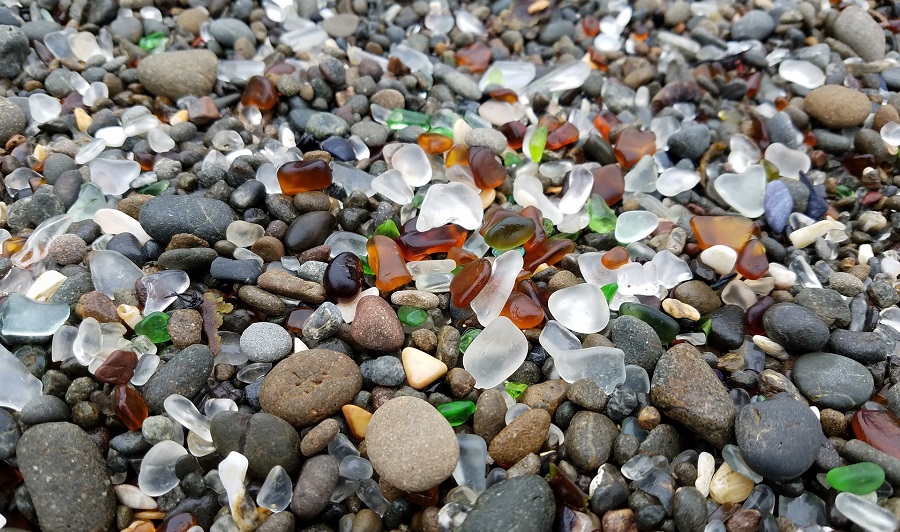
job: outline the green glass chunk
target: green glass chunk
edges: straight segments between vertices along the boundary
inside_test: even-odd
[[[878,465],[871,462],[861,462],[854,464],[835,468],[829,471],[826,476],[828,482],[835,490],[852,493],[858,495],[865,495],[874,491],[882,485],[885,479],[885,471]]]
[[[430,129],[430,117],[422,113],[398,108],[393,110],[387,117],[387,125],[392,130],[400,130],[410,126],[419,126],[425,129],[426,131]]]
[[[525,391],[529,385],[523,383],[507,382],[505,385],[505,389],[514,399],[518,399]]]
[[[432,133],[437,133],[450,138],[450,139],[454,139],[454,135],[452,130],[444,127],[435,127],[428,130]]]
[[[374,233],[375,235],[379,235],[386,236],[392,239],[398,238],[400,236],[398,228],[393,220],[388,219],[377,227]]]
[[[170,184],[169,180],[164,180],[145,186],[138,190],[139,193],[148,195],[157,196],[161,193],[169,188]]]
[[[849,197],[853,195],[853,191],[850,187],[843,185],[837,186],[837,193],[840,198],[844,198]]]
[[[616,226],[617,218],[613,210],[609,207],[604,199],[598,195],[592,195],[587,202],[587,211],[589,215],[589,228],[600,235],[614,231]]]
[[[618,287],[617,283],[611,283],[601,287],[601,291],[602,291],[607,301],[607,303],[611,302],[617,291]]]
[[[167,37],[165,33],[161,32],[154,32],[141,38],[138,43],[139,47],[146,51],[152,51],[167,41]]]
[[[459,343],[459,347],[460,353],[464,354],[469,346],[474,340],[483,330],[471,328],[465,331],[460,338]]]
[[[415,327],[424,323],[428,316],[425,311],[414,307],[406,306],[401,306],[398,310],[398,316],[401,322],[406,325]]]
[[[463,266],[458,266],[452,270],[451,270],[450,274],[455,275],[459,273],[462,270]]]
[[[536,163],[540,162],[543,155],[549,133],[546,126],[540,126],[535,130],[530,139],[527,147],[531,160]]]
[[[494,249],[503,250],[511,249],[522,245],[528,241],[535,233],[536,224],[532,219],[522,216],[502,219],[487,230],[484,235],[485,242]]]
[[[673,341],[678,334],[680,330],[678,323],[671,317],[658,310],[648,306],[635,303],[623,303],[618,310],[619,315],[629,315],[639,319],[649,325],[655,330],[661,341],[664,345]]]
[[[780,176],[780,172],[778,168],[774,164],[764,158],[760,163],[766,171],[767,179],[769,181],[777,180]]]
[[[552,236],[555,232],[555,227],[553,223],[550,219],[546,218],[542,218],[542,226],[547,236]]]
[[[447,419],[450,425],[454,427],[466,422],[472,415],[475,411],[476,407],[475,403],[467,400],[457,401],[442,404],[437,406],[437,410]]]
[[[704,317],[698,323],[699,327],[704,333],[707,337],[711,334],[711,319]]]
[[[421,206],[424,200],[424,194],[418,194],[413,197],[412,202],[413,206],[417,208],[417,209],[422,207]]]
[[[153,312],[140,321],[134,328],[135,335],[142,335],[147,337],[155,344],[162,343],[170,340],[170,336],[167,329],[167,325],[169,318],[168,314],[161,312]]]
[[[512,166],[517,165],[522,163],[522,159],[516,154],[512,152],[506,152],[504,155],[504,166]]]
[[[497,257],[501,256],[505,252],[511,250],[503,250],[492,248],[491,251],[492,256]],[[520,246],[521,247],[512,248],[512,250],[517,251],[520,255],[524,256],[525,252],[524,248]]]
[[[360,259],[362,264],[363,272],[366,275],[374,275],[374,272],[369,265],[367,257],[361,256],[359,256]]]

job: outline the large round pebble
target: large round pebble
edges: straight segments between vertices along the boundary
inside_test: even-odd
[[[803,395],[820,407],[831,408],[843,411],[858,407],[870,398],[874,390],[874,378],[865,366],[850,358],[831,353],[815,352],[801,356],[794,364],[792,376],[794,382]]]
[[[768,309],[763,317],[763,326],[769,338],[778,343],[790,352],[804,353],[818,350],[828,342],[829,336],[828,327],[810,310],[802,306],[791,303],[777,303]]]
[[[265,363],[278,361],[291,353],[293,342],[290,335],[282,326],[269,322],[258,322],[250,325],[242,334],[240,340],[240,349],[251,361]]]
[[[493,485],[479,496],[472,511],[466,518],[459,530],[461,532],[479,532],[491,530],[514,530],[518,532],[544,532],[551,529],[555,511],[555,501],[553,492],[544,478],[534,475],[526,475],[505,480]]]

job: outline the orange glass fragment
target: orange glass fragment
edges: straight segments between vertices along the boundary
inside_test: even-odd
[[[467,307],[471,302],[481,291],[490,279],[492,269],[489,261],[483,258],[479,258],[463,267],[454,277],[450,284],[451,301],[455,307],[460,308]]]
[[[576,126],[569,122],[567,122],[548,135],[546,148],[552,150],[557,150],[563,147],[578,141],[579,135],[580,133]]]
[[[456,144],[446,153],[445,160],[445,166],[448,168],[457,164],[468,164],[468,148],[463,144]]]
[[[612,128],[622,123],[615,114],[608,110],[604,109],[599,112],[594,118],[593,122],[594,126],[600,133],[604,139],[608,140],[609,134]]]
[[[412,278],[406,266],[406,262],[401,254],[400,249],[395,241],[386,236],[380,235],[374,235],[367,243],[366,247],[368,254],[369,265],[376,276],[376,287],[385,292],[390,292],[410,282]]]
[[[700,248],[704,250],[715,245],[724,245],[739,251],[750,239],[753,228],[753,222],[745,217],[729,216],[693,216],[690,223]]]
[[[526,253],[538,248],[546,241],[547,237],[543,225],[543,217],[540,210],[533,206],[528,206],[523,209],[520,214],[535,221],[535,233],[533,237],[523,245]]]
[[[503,208],[498,206],[492,206],[485,212],[482,225],[479,229],[479,233],[483,236],[495,225],[501,221],[508,218],[518,217],[522,216],[520,214]]]
[[[628,263],[630,258],[628,252],[624,247],[617,246],[604,253],[601,258],[601,262],[603,266],[610,270],[615,270]]]
[[[500,130],[507,139],[507,144],[510,149],[515,150],[521,149],[524,141],[525,134],[527,129],[525,125],[518,121],[512,121],[501,125]]]
[[[563,121],[559,118],[553,115],[549,114],[544,114],[540,119],[537,127],[545,126],[550,134],[555,131],[563,125]]]
[[[139,163],[143,171],[148,171],[152,170],[155,163],[156,158],[154,154],[150,153],[134,153],[134,160]]]
[[[888,410],[859,410],[851,417],[851,427],[856,438],[900,460],[900,420]]]
[[[456,61],[458,66],[465,66],[474,74],[478,74],[484,72],[490,64],[492,57],[492,51],[490,47],[483,42],[479,41],[471,45],[457,50],[456,55]]]
[[[739,252],[736,264],[736,271],[748,279],[754,280],[760,278],[766,274],[769,268],[769,262],[766,255],[766,250],[764,245],[759,239],[754,239],[749,241],[743,246]]]
[[[543,308],[526,295],[518,292],[512,292],[506,302],[500,314],[510,319],[516,327],[523,330],[537,327],[544,319],[544,313]]]
[[[278,102],[278,93],[274,83],[266,77],[257,75],[252,77],[248,80],[242,95],[241,100],[242,105],[247,106],[254,105],[262,111],[266,111],[272,109]]]
[[[566,254],[571,253],[575,250],[575,242],[571,240],[563,238],[548,238],[541,245],[530,251],[526,251],[523,270],[534,271],[541,264],[553,265],[561,260]]]
[[[450,137],[437,133],[420,133],[417,138],[417,143],[427,154],[437,154],[446,152],[453,147],[453,141]]]
[[[517,103],[519,99],[517,93],[510,89],[506,88],[502,88],[490,92],[489,95],[493,100],[503,101],[508,103],[513,104]]]
[[[652,131],[642,132],[634,128],[628,128],[620,133],[615,145],[614,154],[617,160],[624,170],[628,170],[643,157],[649,155],[651,157],[656,150],[656,139],[655,135]]]
[[[290,313],[285,321],[285,328],[293,332],[300,333],[305,322],[314,311],[315,309],[299,308],[294,310]]]
[[[452,247],[447,254],[447,258],[454,261],[459,266],[465,265],[479,258],[474,254],[467,251],[459,247]]]
[[[113,399],[115,413],[130,431],[141,431],[142,423],[149,416],[148,408],[141,395],[135,390],[126,384],[121,384],[114,387],[112,401]]]
[[[488,148],[475,146],[469,149],[469,166],[472,172],[475,183],[478,188],[484,190],[496,188],[502,184],[507,176],[506,169],[500,161],[495,155],[493,151]]]
[[[284,164],[277,169],[277,178],[284,195],[294,195],[304,192],[324,190],[332,184],[332,170],[326,162],[319,159],[314,160],[292,161]]]
[[[582,23],[582,28],[584,32],[587,37],[596,37],[599,33],[600,29],[599,24],[599,20],[592,15],[588,15],[583,18]]]
[[[407,261],[416,261],[421,260],[433,253],[446,253],[453,247],[462,247],[467,237],[467,231],[459,225],[449,224],[422,232],[415,230],[416,218],[413,218],[403,225],[400,237],[396,240],[403,257]]]

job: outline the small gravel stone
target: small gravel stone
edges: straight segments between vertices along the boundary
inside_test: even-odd
[[[314,113],[309,119],[306,124],[306,130],[318,140],[322,140],[332,136],[345,136],[349,131],[350,127],[348,123],[340,117],[330,113]]]
[[[240,342],[241,351],[253,362],[273,363],[282,359],[292,352],[293,342],[290,334],[281,326],[270,322],[258,322],[250,325],[241,335]]]
[[[586,471],[593,471],[608,460],[615,439],[618,435],[619,431],[614,422],[604,415],[593,412],[582,411],[577,413],[573,418],[565,434],[565,451],[567,458],[573,462],[579,469]]]
[[[319,455],[311,458],[305,462],[295,486],[290,508],[292,513],[300,520],[311,520],[324,510],[339,481],[339,472],[338,463],[330,455]]]
[[[551,421],[551,416],[546,410],[540,409],[529,410],[515,418],[511,423],[504,428],[491,440],[488,450],[491,457],[500,465],[510,467],[530,453],[537,452],[546,439]]]
[[[302,454],[307,457],[313,456],[324,450],[340,430],[340,425],[335,419],[329,418],[324,420],[310,430],[302,439],[300,443],[300,449]]]
[[[507,139],[501,132],[493,129],[485,128],[475,128],[468,131],[465,137],[465,144],[470,147],[474,147],[479,146],[491,149],[495,154],[500,155],[507,149]]]
[[[216,80],[216,76],[218,61],[214,53],[208,50],[186,50],[180,51],[166,52],[148,56],[140,61],[137,70],[138,77],[142,85],[150,92],[155,95],[168,97],[174,101],[186,95],[204,96],[210,93]]]
[[[177,309],[171,313],[167,326],[168,331],[173,345],[179,348],[183,348],[193,344],[199,344],[202,340],[202,332],[203,320],[201,315],[198,311],[191,309]]]
[[[185,397],[193,397],[205,384],[213,368],[213,356],[208,346],[197,344],[186,348],[155,372],[143,387],[141,393],[151,412],[162,414],[165,410],[163,404],[166,398],[176,393]]]
[[[611,327],[611,338],[616,347],[623,350],[625,354],[625,365],[637,365],[646,370],[648,374],[652,374],[657,362],[662,355],[663,349],[659,338],[654,330],[647,323],[632,316],[625,315],[616,318]]]

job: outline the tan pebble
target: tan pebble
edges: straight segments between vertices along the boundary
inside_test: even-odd
[[[343,406],[341,410],[347,422],[352,435],[359,440],[365,440],[367,427],[372,417],[372,413],[358,406],[349,404]]]
[[[638,418],[638,425],[645,430],[651,430],[658,426],[661,420],[660,412],[654,406],[646,406],[639,411]]]
[[[33,156],[39,161],[45,160],[49,154],[46,148],[42,145],[39,144],[34,147]]]
[[[668,298],[662,301],[662,309],[673,318],[678,319],[688,319],[692,321],[696,321],[700,319],[701,316],[698,310],[692,306],[676,299]]]
[[[189,115],[187,110],[180,110],[175,113],[170,117],[169,122],[170,125],[174,125],[178,123],[185,122],[189,121]]]
[[[81,108],[77,108],[74,110],[74,114],[76,121],[77,128],[82,132],[86,132],[91,125],[93,121],[92,117],[89,116],[88,113]]]
[[[755,484],[751,479],[731,469],[727,463],[723,463],[713,476],[709,488],[709,493],[713,500],[719,504],[732,503],[732,504],[741,502],[745,500],[753,489]]]
[[[527,12],[530,14],[534,14],[544,10],[548,8],[551,4],[546,0],[539,0],[532,3],[528,6]]]
[[[305,435],[301,441],[300,448],[302,454],[308,457],[317,454],[326,448],[329,442],[336,436],[339,431],[340,427],[337,421],[332,418],[327,418],[314,427]]]
[[[135,519],[146,520],[161,520],[166,517],[166,513],[158,511],[144,511],[142,512],[136,512],[132,515]]]
[[[496,192],[495,189],[488,189],[482,191],[479,195],[482,205],[482,209],[486,209],[492,205],[496,196]]]
[[[419,390],[423,389],[443,376],[447,373],[448,369],[446,364],[432,356],[418,349],[411,347],[407,347],[402,350],[401,355],[401,359],[408,383],[413,388]]]
[[[522,414],[506,427],[489,443],[489,455],[502,467],[510,467],[530,453],[539,451],[541,447],[546,440],[551,421],[551,415],[544,409],[533,409]]]

